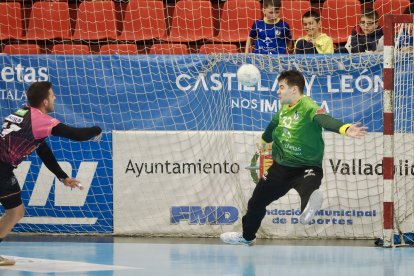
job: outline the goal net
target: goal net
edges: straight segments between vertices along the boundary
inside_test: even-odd
[[[384,246],[391,246],[395,243],[414,242],[412,234],[414,224],[414,189],[412,176],[414,171],[413,160],[414,156],[413,131],[413,102],[414,98],[413,89],[413,65],[414,57],[413,38],[414,16],[410,14],[395,16],[386,16],[385,22],[384,73],[384,162],[389,164],[384,169],[390,173],[384,174]],[[407,232],[411,234],[407,236]]]
[[[280,15],[289,25],[293,43],[306,34],[301,16],[312,8],[320,12],[321,31],[331,37],[336,53],[293,55],[294,48],[286,50],[290,53],[257,54],[245,53],[246,40],[254,20],[263,17],[261,2],[252,0],[204,1],[88,1],[77,3],[60,1],[10,2],[0,4],[5,15],[0,15],[2,49],[0,75],[0,113],[3,118],[26,103],[25,90],[35,81],[52,81],[56,97],[54,117],[69,125],[80,127],[99,125],[105,131],[101,142],[74,142],[52,136],[48,141],[64,171],[83,182],[84,190],[70,190],[57,181],[34,153],[15,170],[22,192],[26,215],[15,228],[15,232],[216,237],[224,231],[241,231],[241,220],[258,179],[270,163],[268,150],[258,149],[261,134],[280,107],[277,91],[277,76],[283,70],[294,69],[302,71],[306,79],[306,93],[332,116],[347,123],[359,122],[368,127],[370,133],[362,139],[351,139],[325,131],[324,177],[321,187],[325,199],[322,207],[308,226],[299,223],[300,198],[294,190],[269,206],[258,235],[267,238],[328,238],[369,239],[382,237],[386,226],[384,203],[394,201],[392,229],[412,232],[414,165],[412,127],[412,52],[395,52],[395,73],[393,93],[395,101],[395,138],[388,140],[383,118],[384,89],[383,54],[375,49],[349,54],[345,46],[365,7],[357,1],[338,1],[326,0],[323,4],[310,6],[312,1],[282,1]],[[237,69],[244,63],[254,64],[261,71],[261,81],[253,87],[243,86],[236,78]],[[391,180],[384,177],[389,158],[394,156],[395,186],[386,186]],[[385,6],[374,6],[370,6],[378,11],[380,25],[383,14],[391,12]],[[389,140],[394,140],[393,155],[385,155]],[[390,9],[394,13],[401,13],[408,3],[403,1],[401,6]],[[394,191],[393,195],[385,196],[384,191]]]

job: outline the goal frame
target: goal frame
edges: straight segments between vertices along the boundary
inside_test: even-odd
[[[383,247],[394,247],[394,196],[393,192],[395,187],[394,172],[394,86],[394,72],[395,50],[395,34],[396,32],[395,23],[414,23],[414,15],[410,14],[405,14],[403,15],[385,15],[384,22],[384,41],[383,64],[383,77],[384,83],[383,106],[383,137],[384,141],[383,172],[384,197],[383,202]]]

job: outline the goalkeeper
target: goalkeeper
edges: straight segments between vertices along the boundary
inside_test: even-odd
[[[266,212],[266,206],[283,196],[292,188],[296,190],[300,196],[302,213],[300,219],[303,224],[309,223],[316,211],[321,207],[323,199],[322,194],[319,190],[323,176],[322,163],[324,151],[324,143],[322,135],[322,128],[347,136],[356,138],[363,137],[367,132],[367,127],[360,127],[359,123],[353,124],[345,124],[331,117],[310,98],[304,95],[305,79],[299,71],[282,71],[278,79],[279,90],[277,92],[282,106],[270,122],[262,136],[262,140],[267,143],[273,142],[272,147],[272,157],[274,161],[267,174],[260,179],[248,203],[247,212],[242,219],[243,233],[233,232],[223,233],[220,237],[224,243],[252,245],[255,240],[257,232]]]
[[[21,190],[13,171],[23,160],[35,150],[46,167],[66,186],[73,188],[77,187],[81,189],[83,188],[78,180],[70,177],[62,170],[48,145],[44,140],[49,136],[56,136],[63,137],[78,141],[84,141],[93,139],[99,142],[102,130],[97,126],[86,128],[76,128],[70,127],[53,118],[46,113],[54,112],[54,102],[56,98],[52,89],[52,83],[44,81],[32,84],[27,91],[27,97],[29,105],[23,107],[6,117],[3,124],[0,135],[0,202],[6,211],[0,220],[0,243],[24,215],[24,208],[21,196]],[[16,261],[0,257],[0,266],[5,265],[13,265]]]

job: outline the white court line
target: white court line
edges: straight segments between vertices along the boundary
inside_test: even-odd
[[[10,259],[14,259],[17,263],[13,266],[0,266],[0,271],[5,270],[22,271],[44,273],[72,272],[104,271],[113,270],[123,270],[144,269],[142,268],[133,267],[110,265],[106,265],[90,263],[70,261],[53,260],[49,259],[27,258],[15,256],[7,256],[3,255],[3,257]]]
[[[87,217],[83,218],[51,217],[24,217],[18,222],[20,223],[35,224],[50,224],[54,225],[75,224],[87,224],[91,225],[96,224],[97,218],[89,218]]]

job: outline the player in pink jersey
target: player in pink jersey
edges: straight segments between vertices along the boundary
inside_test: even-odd
[[[24,208],[21,196],[21,190],[13,171],[28,155],[35,151],[46,166],[65,186],[82,189],[79,180],[70,177],[62,170],[48,145],[44,140],[50,136],[57,136],[79,141],[93,140],[100,141],[102,131],[100,127],[96,126],[85,128],[76,128],[65,125],[58,120],[47,114],[54,111],[54,102],[56,98],[52,89],[52,84],[46,81],[33,83],[27,91],[28,106],[23,107],[6,117],[3,123],[0,135],[0,202],[6,210],[0,221],[0,242],[5,238],[12,229],[24,215]],[[13,265],[16,261],[0,257],[0,265]]]

